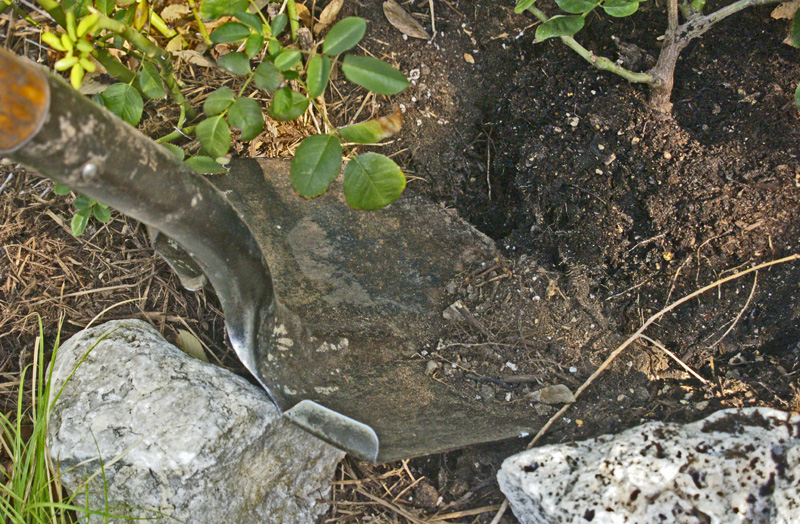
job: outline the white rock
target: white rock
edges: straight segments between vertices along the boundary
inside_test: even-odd
[[[508,458],[498,474],[498,481],[515,514],[522,524],[575,523],[609,524],[624,523],[765,523],[788,524],[800,523],[800,416],[767,408],[720,411],[703,420],[682,426],[657,422],[645,424],[614,436],[605,436],[577,443],[547,446],[530,450]]]
[[[124,320],[109,322],[76,335],[59,349],[54,366],[52,392],[56,392],[66,383],[49,418],[48,441],[52,458],[59,463],[63,484],[73,492],[88,477],[100,470],[98,456],[103,460],[109,507],[128,507],[115,513],[135,517],[154,518],[158,513],[191,523],[255,522],[312,523],[328,509],[322,501],[330,491],[329,482],[343,453],[286,422],[262,390],[228,371],[193,359],[165,341],[158,332],[142,321]],[[95,477],[90,489],[90,508],[104,508],[102,475]],[[88,351],[70,379],[70,373]],[[89,522],[104,521],[95,515]]]

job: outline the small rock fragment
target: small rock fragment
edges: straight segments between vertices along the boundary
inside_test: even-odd
[[[475,62],[474,58],[471,54],[467,53],[464,53],[464,59],[467,63],[472,64],[476,63]]]
[[[575,397],[571,391],[566,385],[560,384],[552,386],[548,386],[533,392],[528,395],[528,398],[535,402],[539,402],[550,405],[564,403],[571,403],[575,401]]]

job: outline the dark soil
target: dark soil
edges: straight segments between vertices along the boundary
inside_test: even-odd
[[[800,193],[800,119],[792,98],[800,76],[800,53],[783,43],[788,23],[771,19],[769,8],[747,10],[724,21],[686,49],[678,63],[671,119],[648,109],[646,88],[591,68],[557,40],[533,44],[533,17],[514,14],[512,0],[445,0],[435,2],[436,38],[431,42],[405,38],[386,21],[379,2],[346,2],[343,14],[362,16],[370,22],[364,47],[410,74],[415,85],[395,99],[382,99],[357,117],[390,112],[394,103],[405,109],[405,127],[388,148],[412,177],[409,188],[457,211],[497,242],[506,257],[467,275],[449,289],[452,301],[462,300],[476,320],[453,321],[452,332],[424,357],[442,364],[434,376],[488,402],[512,402],[546,420],[557,408],[529,402],[528,393],[546,385],[565,384],[575,391],[612,351],[653,314],[688,293],[754,265],[798,252]],[[799,263],[791,261],[730,282],[669,312],[646,332],[709,382],[700,382],[653,345],[640,341],[628,348],[544,437],[543,443],[567,442],[618,431],[651,420],[690,422],[725,407],[755,406],[800,410]],[[211,345],[223,347],[221,321],[213,293],[193,294],[182,291],[165,266],[145,253],[146,239],[136,225],[122,218],[76,241],[47,215],[70,216],[64,201],[41,196],[30,180],[17,179],[2,194],[4,228],[0,232],[5,253],[0,264],[0,304],[13,310],[15,322],[36,311],[45,315],[46,335],[52,336],[59,309],[70,317],[63,336],[69,335],[110,304],[138,296],[136,305],[123,305],[103,319],[136,316],[153,321],[170,335],[188,324]],[[395,502],[424,514],[489,507],[503,500],[493,477],[503,458],[524,447],[527,440],[486,445],[378,468],[348,460],[339,475],[343,491],[353,484],[377,487],[393,472],[424,477]],[[642,5],[642,12],[628,19],[591,18],[578,39],[599,54],[618,59],[611,35],[637,45],[655,58],[665,23],[662,8]],[[59,300],[58,266],[26,281],[20,266],[28,255],[46,265],[48,256],[40,245],[50,245],[69,269],[62,280],[90,288],[128,286]],[[115,282],[97,275],[137,257],[147,260],[147,270]],[[337,118],[347,123],[361,106],[363,94],[339,80],[337,86],[348,96]],[[32,341],[29,327],[0,338],[0,347],[10,356]],[[404,3],[431,30],[428,1]],[[494,514],[487,510],[458,522],[489,522]],[[399,517],[380,504],[369,511]],[[509,376],[526,376],[526,383],[515,384]],[[12,167],[0,167],[0,184]],[[652,65],[646,55],[636,67]]]

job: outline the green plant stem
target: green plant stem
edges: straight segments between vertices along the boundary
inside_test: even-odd
[[[617,75],[633,83],[640,83],[653,84],[657,81],[652,75],[645,73],[639,73],[631,71],[617,64],[606,57],[598,56],[593,53],[584,47],[571,36],[562,36],[560,38],[564,44],[574,51],[594,67],[598,69],[608,71]],[[549,17],[535,6],[532,6],[527,9],[543,23],[549,21]]]
[[[10,4],[12,3],[5,1],[2,3],[0,3],[0,15],[2,15],[5,10],[12,5]]]
[[[40,24],[34,20],[25,12],[18,6],[9,0],[3,0],[3,2],[0,2],[0,15],[9,7],[13,8],[14,11],[27,22],[33,26],[39,28]]]
[[[209,47],[213,46],[213,43],[210,39],[210,37],[206,27],[200,16],[194,0],[188,0],[188,4],[192,12],[194,18],[198,26],[198,29],[203,39],[205,44]]]
[[[136,47],[159,66],[161,77],[164,81],[174,101],[182,107],[190,119],[194,118],[197,114],[185,98],[181,92],[174,74],[172,63],[168,52],[162,49],[143,36],[133,28],[121,22],[112,19],[95,10],[90,9],[100,15],[99,25],[103,29],[116,33]]]
[[[66,16],[64,11],[60,4],[55,0],[36,0],[40,7],[42,7],[62,28],[66,27]]]
[[[106,70],[108,74],[122,82],[131,84],[134,80],[136,74],[124,65],[106,49],[102,48],[97,48],[92,54]]]
[[[712,26],[730,16],[750,7],[754,7],[778,3],[784,0],[740,0],[707,15],[694,18],[685,23],[678,28],[678,33],[677,38],[682,40],[685,39],[686,43],[700,36],[710,29]]]
[[[155,29],[166,38],[173,38],[178,35],[177,31],[169,27],[163,19],[151,8],[150,17],[150,21],[151,27]]]
[[[195,130],[197,126],[188,126],[184,128],[179,128],[172,132],[156,140],[156,142],[161,143],[169,143],[182,137],[186,137],[187,135],[191,135]]]
[[[299,27],[299,21],[296,6],[295,0],[288,0],[286,5],[286,9],[287,15],[289,22],[292,41],[297,41],[297,31]]]

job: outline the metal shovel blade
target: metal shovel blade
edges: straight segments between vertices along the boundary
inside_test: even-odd
[[[426,375],[426,363],[416,355],[435,343],[442,330],[445,285],[463,271],[495,256],[491,242],[451,213],[420,198],[407,195],[385,210],[365,214],[348,208],[336,188],[320,199],[305,201],[296,196],[288,183],[287,163],[274,161],[235,162],[228,175],[208,178],[194,174],[171,153],[41,69],[0,49],[0,153],[30,166],[46,176],[161,231],[154,244],[189,287],[198,287],[206,277],[218,296],[226,317],[226,328],[235,352],[289,419],[305,429],[364,460],[383,462],[450,450],[472,444],[508,438],[530,430],[533,419],[500,403],[480,401]]]

